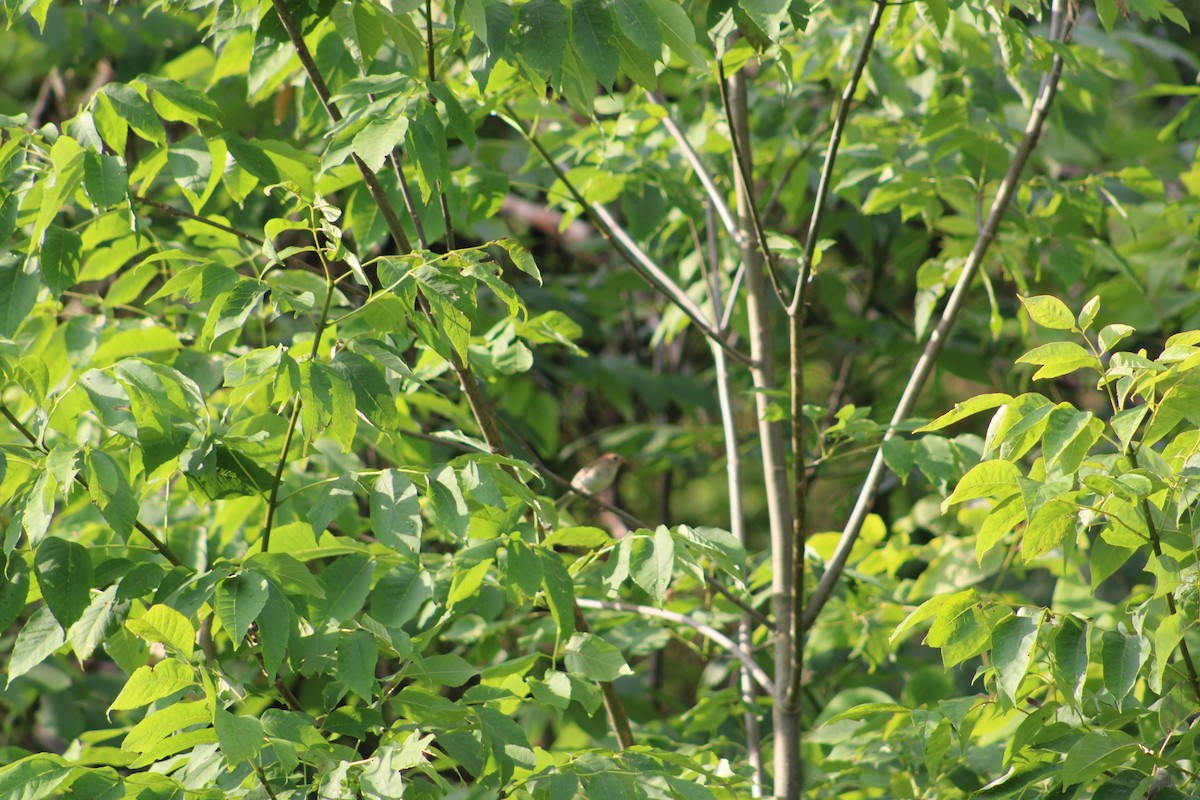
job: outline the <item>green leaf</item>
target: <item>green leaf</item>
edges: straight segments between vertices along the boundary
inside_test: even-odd
[[[569,671],[598,682],[610,682],[623,675],[633,674],[617,647],[590,633],[575,633],[569,640],[564,651],[565,663]]]
[[[251,623],[255,620],[265,605],[268,595],[267,581],[263,576],[250,572],[243,572],[217,583],[214,607],[218,618],[233,642],[235,649],[239,647],[244,639]]]
[[[478,670],[460,656],[451,654],[424,657],[416,666],[420,677],[431,682],[436,686],[457,687],[464,685],[472,678],[478,674]]]
[[[791,0],[739,0],[738,5],[745,11],[747,15],[769,40],[774,41],[778,40],[782,26],[789,20],[788,9]]]
[[[1119,706],[1131,690],[1146,656],[1141,637],[1106,629],[1102,634],[1101,649],[1101,657],[1104,685]]]
[[[694,69],[703,73],[709,73],[709,68],[697,45],[696,30],[691,18],[683,6],[673,0],[646,0],[658,20],[664,40],[671,51],[688,63]]]
[[[468,532],[470,517],[466,501],[463,496],[456,471],[448,465],[444,465],[429,473],[429,497],[432,514],[437,523],[458,539],[464,540]]]
[[[51,224],[45,233],[40,252],[40,266],[43,277],[53,296],[57,299],[61,297],[62,293],[75,285],[79,274],[83,242],[82,236],[75,231]]]
[[[1182,614],[1172,613],[1165,617],[1154,631],[1154,648],[1156,675],[1156,683],[1161,685],[1163,676],[1174,653],[1182,641],[1186,629],[1190,623]]]
[[[5,631],[16,620],[26,603],[30,586],[30,568],[20,551],[14,551],[7,556],[7,561],[2,572],[3,580],[0,580],[0,631]],[[5,560],[0,557],[0,564]]]
[[[492,564],[490,558],[468,566],[456,566],[447,599],[447,608],[452,608],[460,602],[476,597]]]
[[[1121,4],[1116,0],[1097,0],[1096,5],[1097,13],[1106,33],[1111,33],[1121,9]]]
[[[166,145],[165,133],[161,122],[151,105],[133,87],[123,84],[111,83],[103,87],[96,96],[110,104],[112,111],[140,136],[149,142],[160,145]]]
[[[197,684],[193,667],[170,657],[153,666],[141,666],[130,676],[125,685],[109,707],[109,710],[126,710],[139,708],[193,686]]]
[[[56,536],[50,536],[43,540],[37,548],[35,556],[35,572],[39,586],[49,608],[64,630],[76,622],[90,603],[90,592],[93,581],[93,565],[87,549],[75,542]]]
[[[100,450],[87,450],[85,460],[90,473],[89,491],[94,502],[115,533],[124,540],[129,536],[137,519],[138,504],[123,470],[111,456]]]
[[[1061,376],[1083,368],[1093,369],[1098,373],[1102,370],[1099,360],[1078,344],[1071,342],[1053,342],[1035,348],[1017,359],[1017,363],[1028,363],[1042,365],[1033,375],[1034,380],[1047,379]]]
[[[494,242],[505,250],[516,267],[521,271],[535,278],[540,286],[542,283],[541,274],[529,250],[519,243],[511,239],[501,239]],[[526,324],[533,324],[536,320],[529,320]],[[571,322],[568,317],[567,322]]]
[[[984,457],[998,457],[1006,460],[1015,461],[1031,449],[1040,439],[1048,417],[1055,407],[1053,403],[1040,394],[1028,393],[1019,396],[999,410],[989,427],[984,448]]]
[[[522,59],[540,76],[558,73],[561,69],[569,30],[568,12],[559,0],[532,0],[519,7],[518,24],[520,33],[519,46]]]
[[[1022,538],[1021,547],[1023,562],[1027,564],[1037,557],[1059,546],[1067,537],[1075,532],[1078,519],[1078,509],[1073,505],[1065,501],[1054,499],[1043,504],[1028,522]]]
[[[213,717],[210,700],[205,699],[195,701],[174,703],[154,712],[135,725],[126,736],[122,744],[122,749],[130,752],[145,753],[150,750],[172,734],[194,725],[209,725]]]
[[[241,330],[245,325],[248,318],[270,287],[265,282],[251,279],[241,279],[229,290],[219,295],[209,309],[199,343],[203,347],[210,348],[215,340],[227,333]]]
[[[976,558],[981,564],[985,554],[998,544],[1000,540],[1026,518],[1025,506],[1020,495],[1009,495],[995,504],[980,528],[976,544]]]
[[[291,606],[285,594],[274,582],[268,580],[268,598],[257,619],[258,636],[261,646],[263,669],[269,678],[273,678],[284,660],[294,624]]]
[[[28,316],[36,301],[40,283],[36,275],[25,273],[21,265],[14,262],[6,264],[0,259],[0,337],[12,337]]]
[[[1132,755],[1138,752],[1138,742],[1123,732],[1111,730],[1090,731],[1072,745],[1063,762],[1063,786],[1070,786],[1081,783],[1087,783],[1099,775],[1127,762]]]
[[[1046,461],[1046,469],[1049,473],[1057,466],[1063,474],[1074,474],[1103,433],[1104,425],[1090,412],[1081,412],[1064,403],[1055,408],[1048,417],[1043,437],[1043,455]]]
[[[423,525],[420,513],[419,497],[415,486],[400,470],[388,469],[381,473],[372,488],[370,495],[370,517],[375,536],[385,545],[402,554],[415,558],[420,550]]]
[[[959,482],[953,492],[942,504],[943,510],[952,505],[974,499],[986,497],[1002,499],[1019,491],[1017,480],[1020,471],[1011,462],[997,459],[981,462],[966,473]]]
[[[39,800],[60,795],[54,794],[73,772],[73,767],[58,755],[46,754],[35,754],[15,761],[0,768],[0,796],[14,800]]]
[[[572,38],[584,65],[604,87],[611,90],[617,78],[619,58],[610,41],[615,30],[612,15],[603,0],[576,0],[572,6],[573,14]]]
[[[542,587],[547,605],[556,624],[560,639],[572,634],[575,630],[574,611],[574,591],[571,577],[559,556],[551,551],[538,549],[537,553],[541,559],[542,569]]]
[[[608,532],[600,528],[585,526],[558,528],[543,539],[542,545],[546,547],[560,546],[584,548],[594,550],[607,546],[614,541]]]
[[[1102,353],[1106,353],[1112,349],[1115,345],[1135,332],[1135,328],[1131,326],[1122,324],[1111,324],[1102,328],[1098,336],[1098,344]]]
[[[978,395],[955,405],[950,411],[924,426],[917,429],[913,433],[922,433],[936,431],[977,413],[995,408],[1010,402],[1014,399],[1009,395],[1001,393],[987,393],[989,394]]]
[[[18,633],[9,658],[7,668],[7,685],[11,685],[12,681],[36,667],[66,642],[64,631],[47,606],[42,606],[36,610]]]
[[[367,702],[371,702],[376,684],[375,675],[379,654],[375,637],[366,631],[358,630],[342,637],[337,647],[337,678],[352,692]]]
[[[387,382],[382,370],[376,363],[357,353],[344,350],[337,353],[330,366],[352,389],[356,404],[355,408],[377,427],[385,430],[393,428],[399,421],[394,392]],[[350,409],[335,408],[336,414],[353,416]]]
[[[146,641],[165,644],[185,659],[189,659],[193,651],[196,632],[190,621],[174,608],[160,604],[156,604],[140,617],[126,621],[125,626],[131,633]]]
[[[408,121],[397,109],[374,116],[353,138],[352,149],[372,171],[377,172],[382,168],[388,155],[397,147],[402,144],[408,131]]]
[[[229,764],[238,764],[256,759],[264,744],[264,734],[261,722],[253,716],[233,714],[221,707],[217,707],[214,712],[213,722],[219,746]]]
[[[222,115],[219,106],[205,94],[178,81],[151,74],[143,73],[136,79],[153,91],[151,102],[162,117],[168,121],[185,122],[193,126],[201,119],[212,121],[220,120]]]
[[[614,0],[613,4],[616,18],[623,35],[654,60],[659,60],[662,54],[663,44],[657,16],[645,0]]]
[[[653,536],[639,536],[633,541],[630,568],[632,577],[637,585],[646,590],[657,603],[661,604],[670,585],[675,559],[674,541],[668,529],[664,526],[659,526]]]
[[[129,605],[125,603],[117,603],[118,586],[114,584],[97,593],[79,618],[67,631],[67,637],[77,658],[81,663],[91,658],[95,650],[115,629],[128,611]]]
[[[954,598],[937,608],[936,617],[925,640],[926,645],[940,649],[944,665],[948,668],[978,654],[989,643],[989,628],[977,597],[971,591],[950,596]]]
[[[1031,663],[1043,616],[1039,612],[1035,617],[1010,615],[996,625],[991,634],[991,641],[998,688],[1013,706],[1017,703],[1017,693]]]
[[[319,614],[340,623],[357,613],[362,607],[370,591],[374,562],[366,555],[351,555],[337,559],[323,569],[318,578],[324,591],[324,598],[314,605]]]
[[[1088,666],[1088,647],[1087,624],[1073,616],[1067,616],[1062,618],[1051,648],[1053,660],[1053,675],[1060,689],[1070,700],[1077,709],[1082,700],[1082,694]]]
[[[1043,295],[1031,297],[1020,296],[1020,300],[1033,322],[1042,327],[1059,330],[1077,330],[1074,316],[1063,302],[1054,296]]]

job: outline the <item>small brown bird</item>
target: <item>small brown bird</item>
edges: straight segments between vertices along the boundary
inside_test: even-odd
[[[558,505],[559,509],[565,509],[574,498],[580,495],[595,495],[603,491],[612,485],[620,468],[626,463],[626,459],[615,453],[609,452],[602,455],[592,462],[579,470],[573,477],[570,483],[571,490],[559,500]]]

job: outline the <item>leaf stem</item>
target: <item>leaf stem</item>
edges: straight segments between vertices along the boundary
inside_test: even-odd
[[[132,525],[138,532],[142,534],[169,563],[176,566],[183,566],[182,562],[173,552],[167,544],[156,536],[152,530],[135,518]],[[0,414],[36,449],[44,455],[49,454],[48,450],[38,439],[10,410],[5,403],[0,402]],[[76,474],[73,479],[84,489],[90,491],[89,483],[83,477]]]

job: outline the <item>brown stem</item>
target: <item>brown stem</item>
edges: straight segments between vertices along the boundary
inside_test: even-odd
[[[814,207],[800,265],[800,271],[791,302],[788,306],[789,315],[799,315],[803,318],[804,297],[810,276],[821,224],[829,206],[828,199],[835,162],[854,95],[869,58],[875,36],[880,26],[887,3],[876,0],[858,57],[840,100],[814,202]]]
[[[181,560],[177,557],[166,543],[158,538],[147,526],[135,519],[133,523],[134,528],[145,537],[168,562],[176,566],[183,566]],[[0,401],[0,414],[35,448],[45,456],[49,452],[33,433],[16,417],[4,403]],[[90,490],[86,480],[76,473],[73,480],[86,490]]]
[[[1141,501],[1141,508],[1147,527],[1152,548],[1156,557],[1161,559],[1163,555],[1160,536],[1155,523],[1151,507],[1147,498],[1143,497]],[[1197,701],[1200,702],[1200,677],[1197,673],[1186,639],[1181,638],[1178,646],[1181,658],[1184,662],[1190,683]],[[1178,611],[1173,592],[1167,592],[1165,598],[1169,613],[1174,616]],[[1131,464],[1135,470],[1139,468],[1135,453],[1131,447],[1128,454]]]
[[[890,422],[882,442],[891,439],[896,427],[910,414],[940,352],[965,303],[967,292],[997,234],[999,226],[1017,186],[1021,173],[1040,137],[1062,73],[1063,63],[1061,56],[1055,55],[1049,72],[1044,77],[1021,142],[1001,184],[987,216],[939,321],[925,345]],[[885,468],[881,441],[836,550],[806,607],[802,629],[806,631],[812,626],[844,570],[847,560],[877,493]],[[1057,26],[1062,31],[1060,41],[1067,42],[1071,27]],[[1067,0],[1055,0],[1055,9]]]
[[[781,422],[771,420],[769,393],[777,388],[772,345],[765,258],[768,253],[756,239],[749,180],[738,180],[736,197],[739,226],[743,232],[742,259],[746,266],[747,324],[751,347],[751,376],[753,384],[769,519],[772,567],[772,595],[775,625],[774,692],[773,701],[775,770],[774,795],[791,800],[798,800],[802,791],[803,769],[800,753],[800,718],[785,703],[793,656],[791,640],[793,603],[792,532],[792,514],[786,460],[785,434]],[[732,78],[727,106],[731,129],[736,129],[735,142],[745,149],[749,142],[749,116],[744,72],[739,72]],[[752,175],[752,155],[747,149],[737,153],[738,170]]]
[[[333,122],[340,122],[342,118],[341,112],[332,100],[332,96],[303,38],[302,33],[295,23],[286,4],[286,0],[272,0],[275,10],[320,101]],[[401,251],[409,252],[412,248],[397,215],[375,173],[356,155],[351,155],[373,200],[383,216],[390,234]]]

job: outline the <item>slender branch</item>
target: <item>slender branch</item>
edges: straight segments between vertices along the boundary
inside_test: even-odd
[[[270,800],[278,800],[277,796],[270,786],[264,771],[260,764],[254,762],[253,767],[262,787]]]
[[[432,13],[432,0],[426,0],[425,4],[426,20],[426,56],[427,62],[428,80],[432,82],[436,79],[436,69]]]
[[[275,10],[320,101],[333,122],[340,122],[343,117],[333,100],[328,87],[286,5],[286,0],[272,0]],[[402,251],[409,252],[412,248],[392,205],[376,175],[357,154],[353,154],[352,159],[359,170],[370,195],[383,216],[390,235]]]
[[[156,209],[169,216],[193,221],[233,235],[242,240],[261,248],[266,244],[265,240],[253,235],[226,225],[210,218],[194,214],[167,204],[159,202],[137,194],[130,196],[136,201]],[[293,268],[311,271],[312,266],[291,256],[282,260],[282,263]],[[357,284],[345,284],[342,289],[348,289],[362,296],[366,295],[366,290]],[[260,276],[265,276],[272,268],[268,267]]]
[[[601,234],[640,276],[675,304],[701,330],[704,335],[715,342],[741,363],[748,363],[749,359],[731,346],[725,338],[705,316],[703,312],[666,272],[644,252],[606,209],[601,204],[588,202],[547,150],[532,130],[527,130],[519,121],[513,109],[506,108],[507,120],[535,149],[558,179],[562,182],[574,199],[584,210]]]
[[[1163,555],[1161,540],[1148,499],[1144,496],[1141,500],[1141,508],[1147,527],[1152,548],[1156,557],[1161,559]],[[1197,701],[1200,702],[1200,680],[1186,640],[1181,638],[1178,646],[1181,657],[1186,667],[1188,678]],[[1165,598],[1169,613],[1174,616],[1178,611],[1173,592],[1167,592]],[[1135,452],[1131,447],[1127,454],[1134,469],[1139,468]]]
[[[681,129],[668,112],[663,116],[662,123],[675,140],[686,159],[696,173],[724,227],[740,248],[744,234],[738,227],[734,216],[701,159]],[[660,104],[666,104],[660,93],[656,98]]]
[[[658,618],[686,625],[722,647],[739,660],[745,669],[768,694],[774,694],[774,685],[763,669],[754,661],[753,657],[732,640],[718,630],[696,620],[685,614],[647,606],[622,602],[601,601],[582,598],[578,598],[577,603],[583,608],[603,609],[637,614],[646,617]]]
[[[284,471],[288,462],[290,447],[299,418],[302,406],[302,398],[297,394],[289,421],[280,457],[269,494],[267,515],[262,538],[262,552],[268,552],[273,523],[278,504],[278,495]],[[321,341],[328,322],[334,286],[327,265],[325,269],[327,289],[321,316],[318,321],[310,354],[310,361],[315,360],[318,354]],[[320,242],[318,242],[318,253],[320,256]],[[324,255],[321,259],[325,265]]]
[[[156,201],[138,194],[132,194],[132,198],[136,201],[154,208],[170,216],[194,221],[228,233],[261,248],[265,243],[262,239],[231,227],[212,219],[191,213],[167,204]]]
[[[812,265],[821,225],[829,207],[828,198],[836,159],[855,92],[868,61],[874,40],[884,14],[886,4],[876,0],[857,60],[839,102],[827,152],[814,201],[814,207],[800,264],[800,271],[791,302],[787,305],[789,315],[798,315],[803,318],[803,304],[806,287],[812,272]]]
[[[388,155],[397,179],[403,199],[416,233],[419,246],[423,249],[428,249],[429,245],[419,213],[404,171],[400,160],[394,152]]]
[[[133,523],[134,528],[145,537],[168,562],[176,566],[183,566],[182,562],[164,541],[160,539],[146,525],[135,519]],[[50,452],[38,439],[11,411],[4,402],[0,402],[0,414],[40,453],[46,455]],[[90,491],[89,483],[77,473],[73,479],[86,491]]]
[[[718,86],[730,136],[734,164],[735,186],[740,192],[738,202],[740,214],[748,219],[764,266],[777,300],[786,307],[784,291],[780,281],[773,251],[769,247],[754,196],[753,187],[749,128],[745,121],[736,117],[731,101],[729,88],[721,59],[717,59]],[[746,249],[745,239],[749,238],[744,231],[740,240],[742,248]],[[744,75],[738,72],[739,85],[744,87]],[[745,105],[745,98],[739,98],[739,104]]]
[[[813,624],[842,574],[867,514],[873,503],[884,473],[883,444],[894,436],[895,428],[910,414],[940,352],[965,303],[967,292],[999,230],[999,226],[1019,182],[1021,173],[1040,137],[1062,74],[1063,62],[1061,56],[1054,55],[1050,71],[1043,77],[1038,98],[1031,112],[1022,140],[993,201],[988,214],[937,325],[925,345],[874,458],[850,516],[844,528],[835,553],[807,605],[802,629],[807,631]],[[1069,40],[1070,27],[1063,31],[1062,42]],[[1066,0],[1055,0],[1056,7]]]
[[[632,733],[630,721],[625,711],[623,703],[612,682],[604,681],[598,681],[609,722],[617,739],[620,749],[624,750],[633,747],[635,743]],[[590,629],[581,609],[581,605],[590,602],[585,599],[576,598],[573,604],[573,613],[576,630],[582,633],[587,633]]]
[[[764,274],[769,251],[754,246],[754,238],[748,232],[755,227],[753,201],[748,180],[735,181],[739,226],[745,232],[741,255],[744,263],[747,301],[747,325],[753,364],[751,372],[768,514],[772,571],[771,589],[775,628],[774,679],[776,691],[772,698],[774,734],[774,795],[791,800],[798,800],[802,794],[803,766],[800,750],[800,717],[786,706],[782,693],[789,684],[792,663],[791,620],[793,602],[792,533],[793,529],[784,426],[770,415],[770,392],[777,388],[771,331],[769,292]],[[749,112],[744,71],[734,76],[725,100],[736,151],[749,143]],[[752,174],[752,153],[743,149],[738,153],[737,170]]]
[[[730,532],[742,544],[746,544],[746,536],[742,492],[741,459],[733,400],[733,389],[724,352],[718,347],[710,345],[716,373],[719,406],[724,434],[728,494],[730,505]],[[761,797],[766,775],[762,759],[760,726],[754,703],[755,692],[749,671],[743,668],[739,675],[739,690],[745,710],[743,717],[747,733],[747,746],[754,775],[752,796]],[[745,607],[718,585],[718,590],[747,613],[738,623],[738,643],[744,649],[748,649],[752,641],[751,616]],[[710,247],[716,261],[715,242],[710,235]],[[774,630],[768,621],[767,630]]]

